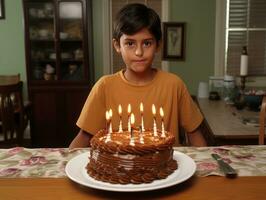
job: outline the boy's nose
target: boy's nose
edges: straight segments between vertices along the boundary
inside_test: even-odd
[[[138,56],[142,56],[143,54],[143,50],[141,45],[138,45],[135,51],[135,55]]]

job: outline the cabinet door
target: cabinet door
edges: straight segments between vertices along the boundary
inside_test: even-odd
[[[25,29],[27,69],[27,73],[29,81],[35,84],[63,84],[67,82],[70,83],[83,83],[87,84],[93,82],[92,42],[91,39],[92,35],[91,12],[91,0],[24,0],[25,24]]]
[[[61,113],[58,109],[58,97],[60,97],[57,92],[42,90],[38,90],[36,91],[32,91],[31,102],[32,100],[32,141],[33,147],[53,147],[57,146],[60,138],[57,135],[59,126],[57,121],[60,121],[60,117]],[[61,138],[61,142],[65,140],[65,138]]]
[[[55,5],[53,0],[48,0],[46,1],[26,1],[25,12],[26,20],[26,33],[27,57],[28,75],[29,73],[28,79],[33,80],[57,80],[56,71],[56,56],[55,23]]]
[[[32,97],[33,103],[32,111],[33,118],[32,129],[32,143],[34,147],[68,147],[70,143],[78,133],[79,129],[76,125],[76,122],[87,97],[89,89],[83,88],[74,88],[66,90],[60,89],[56,90],[46,89],[42,90],[32,91]]]
[[[64,134],[68,135],[67,136],[66,141],[67,146],[68,146],[77,134],[79,131],[79,127],[76,126],[76,122],[77,122],[79,116],[87,97],[89,92],[89,91],[88,87],[87,89],[78,89],[70,91],[68,91],[65,95],[65,107],[66,105],[65,114],[65,124],[63,125],[66,130]]]
[[[86,33],[85,26],[85,22],[84,20],[86,16],[83,9],[85,6],[83,1],[66,1],[62,0],[58,2],[58,31],[60,40],[59,41],[59,65],[60,79],[64,80],[77,81],[83,81],[88,77],[84,76],[87,74],[87,60],[85,54],[87,51],[86,41],[85,37]]]

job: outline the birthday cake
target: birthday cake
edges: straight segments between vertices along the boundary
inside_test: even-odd
[[[106,130],[100,130],[91,140],[91,148],[89,158],[89,162],[86,167],[88,175],[97,180],[114,184],[127,184],[132,183],[134,184],[149,183],[155,180],[164,179],[167,177],[177,169],[177,162],[173,158],[173,145],[175,141],[175,136],[169,132],[164,131],[164,135],[159,129],[155,135],[153,131],[144,131],[134,130],[131,132],[127,131],[117,132],[112,132],[111,137],[108,138],[108,134]]]

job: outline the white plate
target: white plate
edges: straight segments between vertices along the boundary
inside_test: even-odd
[[[196,165],[193,159],[186,155],[180,152],[174,151],[174,158],[178,163],[178,168],[175,172],[170,175],[165,179],[153,181],[152,183],[134,184],[114,184],[98,181],[90,177],[87,172],[85,168],[89,161],[88,156],[89,156],[89,152],[84,153],[77,156],[71,159],[67,164],[65,170],[67,175],[71,180],[84,186],[87,186],[92,188],[110,191],[129,192],[146,191],[159,189],[164,188],[178,184],[190,178],[194,174],[196,169]]]

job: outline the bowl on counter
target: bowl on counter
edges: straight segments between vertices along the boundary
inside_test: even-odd
[[[245,94],[244,96],[244,100],[246,104],[251,110],[258,111],[261,105],[263,97],[263,95],[251,94]]]

